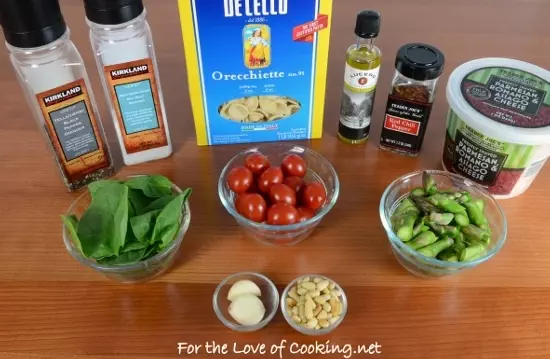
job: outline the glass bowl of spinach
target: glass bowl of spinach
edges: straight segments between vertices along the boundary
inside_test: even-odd
[[[191,214],[188,199],[191,194],[191,189],[181,190],[165,177],[158,175],[131,176],[123,180],[102,180],[91,183],[86,191],[73,202],[66,214],[62,216],[63,226],[62,232],[65,245],[70,254],[80,263],[97,271],[114,280],[127,283],[145,281],[163,272],[171,266],[190,223]]]

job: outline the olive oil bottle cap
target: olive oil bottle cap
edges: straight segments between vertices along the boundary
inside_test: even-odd
[[[144,9],[143,0],[84,0],[86,16],[89,20],[95,23],[105,25],[118,25],[132,20],[141,15]]]
[[[15,47],[22,48],[34,48],[43,46],[53,42],[65,34],[67,28],[59,6],[58,0],[0,0],[0,23],[3,29],[6,42]]]
[[[358,13],[357,17],[355,30],[355,34],[359,37],[367,39],[370,38],[374,38],[378,36],[380,28],[380,15],[378,12],[371,10],[365,10]]]
[[[433,46],[420,43],[412,43],[410,44],[405,44],[398,50],[395,63],[395,68],[403,75],[409,78],[420,81],[431,80],[438,78],[442,74],[444,66],[445,60],[444,54],[440,50]]]

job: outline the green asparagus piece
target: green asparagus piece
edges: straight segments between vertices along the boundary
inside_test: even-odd
[[[428,172],[424,171],[423,174],[423,186],[424,190],[427,195],[432,195],[436,193],[437,193],[437,187],[434,179]]]
[[[429,217],[429,220],[437,224],[442,225],[449,225],[455,217],[454,214],[450,213],[438,213],[432,212]]]
[[[404,242],[411,240],[413,236],[414,225],[416,221],[417,215],[412,214],[408,215],[400,216],[396,221],[394,226],[394,230],[397,236]]]
[[[424,197],[426,193],[422,187],[417,187],[411,191],[411,195],[414,197]]]
[[[476,259],[482,256],[486,253],[486,248],[485,246],[481,244],[477,244],[477,245],[470,246],[465,248],[462,251],[459,256],[459,260],[462,262],[467,261],[471,261]]]
[[[408,209],[404,211],[406,212],[396,215],[392,215],[391,220],[392,226],[396,226],[398,222],[400,222],[402,219],[410,216],[414,216],[415,220],[415,223],[418,216],[419,214],[418,209],[414,208],[410,208]]]
[[[405,211],[412,209],[410,208],[416,209],[415,203],[409,198],[404,198],[399,205],[393,213],[392,216],[397,216],[401,214],[407,212]]]
[[[464,227],[463,226],[461,230],[464,235],[466,240],[472,240],[479,243],[487,245],[490,241],[490,236],[488,232],[472,224],[469,225]]]
[[[431,231],[427,231],[420,234],[411,241],[406,244],[406,245],[415,250],[419,249],[435,242],[438,240],[437,236],[432,232]]]
[[[483,212],[485,208],[485,203],[483,199],[477,199],[473,202],[480,208],[480,210]]]
[[[466,214],[462,213],[457,213],[454,217],[454,219],[457,224],[462,227],[469,225],[470,223],[469,217]]]
[[[426,214],[429,214],[433,212],[441,212],[441,210],[437,207],[430,203],[427,199],[420,197],[413,197],[414,203],[417,203],[416,204],[420,210]]]
[[[452,200],[455,200],[456,198],[454,194],[455,193],[439,193],[439,194],[444,196]]]
[[[446,237],[444,238],[439,240],[431,244],[419,249],[418,252],[423,255],[431,258],[435,258],[439,253],[446,249],[450,247],[454,244],[454,240],[451,238]]]
[[[452,262],[458,262],[458,258],[457,254],[453,251],[452,247],[443,251],[437,256],[440,260]]]
[[[475,202],[468,202],[463,204],[463,205],[466,209],[471,222],[478,226],[483,226],[488,224],[487,218],[485,216],[483,212]]]
[[[440,194],[436,194],[429,197],[428,201],[434,205],[442,209],[447,212],[455,214],[460,213],[466,213],[466,210],[459,203],[452,199],[451,199],[444,195]]]
[[[455,243],[450,249],[457,255],[459,255],[466,247],[466,245],[463,240],[459,240],[458,238],[459,237],[455,238]]]
[[[425,217],[422,217],[418,222],[413,229],[413,238],[417,236],[419,234],[423,232],[425,232],[424,228],[428,228],[429,230],[429,227],[425,226]]]
[[[419,214],[419,211],[414,202],[408,198],[405,198],[399,205],[392,215],[391,218],[391,222],[394,229],[397,233],[397,228],[403,226],[403,223],[408,223],[412,220],[408,217],[412,217],[415,221]]]
[[[435,233],[441,235],[445,235],[451,238],[455,238],[459,233],[460,232],[458,228],[453,226],[445,225],[440,225],[436,223],[429,221],[427,223],[432,229]]]
[[[472,198],[470,194],[466,192],[464,193],[462,193],[461,196],[456,199],[457,202],[461,204],[472,201]]]

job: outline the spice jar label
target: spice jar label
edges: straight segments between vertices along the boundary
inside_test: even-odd
[[[83,180],[85,176],[99,169],[110,166],[109,160],[93,111],[87,88],[83,79],[40,93],[36,95],[45,121],[48,137],[56,153],[58,161],[69,182]]]
[[[515,69],[503,67],[485,67],[474,71],[465,76],[461,83],[461,90],[465,100],[479,113],[497,122],[512,126],[526,128],[537,128],[550,126],[550,83],[539,77],[527,72]]]
[[[545,146],[536,146],[516,144],[500,141],[482,134],[466,124],[454,111],[450,110],[448,115],[446,137],[443,158],[443,163],[446,168],[487,187],[489,192],[496,195],[509,195],[520,180],[532,180],[538,173],[546,161],[548,150]]]
[[[381,145],[409,152],[415,153],[419,152],[422,145],[424,134],[427,127],[427,123],[432,107],[432,103],[424,103],[408,100],[398,96],[390,95],[388,99],[383,127],[380,141]]]
[[[167,146],[168,142],[162,114],[161,104],[159,98],[158,86],[155,75],[152,60],[148,58],[140,60],[104,67],[105,77],[111,98],[116,112],[116,116],[126,151],[129,154],[161,147]]]

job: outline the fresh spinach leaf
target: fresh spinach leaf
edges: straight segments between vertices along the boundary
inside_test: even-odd
[[[157,217],[153,232],[151,243],[159,242],[161,248],[166,247],[174,238],[178,231],[182,215],[182,209],[185,197],[185,193],[181,193],[163,208]]]
[[[170,202],[177,197],[178,194],[170,194],[170,195],[159,198],[150,203],[145,210],[145,212],[148,212],[154,210],[160,210],[164,208]],[[184,202],[188,199],[192,192],[192,190],[188,188],[181,192],[184,196],[183,202]]]
[[[140,242],[136,240],[133,240],[126,243],[125,243],[124,247],[121,248],[120,253],[124,253],[126,252],[139,250],[143,249],[147,249],[147,248],[149,244],[148,243]]]
[[[106,183],[97,188],[92,198],[92,202],[80,220],[77,233],[80,241],[83,254],[89,258],[97,258],[114,256],[119,254],[120,249],[125,243],[128,226],[128,187],[122,184],[115,182],[110,183]]]
[[[143,255],[144,256],[140,259],[143,261],[148,259],[158,254],[159,250],[159,245],[156,243],[149,246]]]
[[[129,189],[128,193],[128,197],[130,204],[131,210],[130,208],[129,217],[138,216],[147,212],[149,212],[146,209],[150,203],[151,203],[152,199],[144,195],[142,191],[134,189]]]
[[[90,194],[92,198],[93,198],[98,189],[106,185],[108,185],[114,183],[122,183],[119,181],[108,179],[104,179],[106,180],[98,180],[91,183],[87,187]]]
[[[134,177],[126,181],[125,183],[128,187],[132,189],[141,190],[145,196],[153,198],[158,198],[172,194],[172,182],[164,176],[158,175],[149,175],[147,176],[142,176]]]
[[[162,210],[157,210],[149,212],[142,215],[130,218],[130,224],[133,234],[138,241],[148,243],[151,239],[151,238],[157,217]]]
[[[188,188],[182,191],[183,199],[183,203],[185,203],[191,195],[192,193],[192,189],[190,188]]]
[[[161,210],[170,202],[175,198],[176,198],[177,194],[169,194],[171,195],[164,196],[157,199],[152,202],[145,208],[145,212],[149,212],[155,210]]]
[[[63,222],[67,228],[69,234],[71,238],[79,250],[82,251],[82,249],[80,241],[78,237],[77,230],[79,222],[77,217],[74,215],[70,215],[68,216],[61,216]]]
[[[113,265],[132,264],[140,261],[144,254],[147,248],[143,248],[137,250],[124,252],[117,256],[113,256],[104,258],[98,261],[99,264]]]

